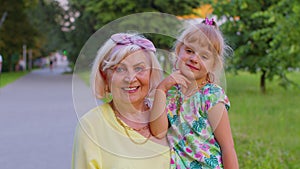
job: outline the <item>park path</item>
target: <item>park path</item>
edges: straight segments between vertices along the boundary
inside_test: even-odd
[[[59,65],[52,71],[47,68],[33,71],[27,75],[8,85],[0,89],[0,169],[13,169],[17,168],[26,169],[69,169],[71,165],[73,139],[75,127],[77,123],[77,117],[74,108],[72,98],[72,74],[62,74],[67,65]]]

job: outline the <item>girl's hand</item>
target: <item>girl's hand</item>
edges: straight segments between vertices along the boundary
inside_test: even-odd
[[[162,90],[165,92],[167,92],[172,86],[177,85],[175,84],[181,85],[186,88],[189,86],[187,85],[191,83],[186,77],[182,75],[180,71],[176,71],[174,72],[167,77],[158,85],[157,89],[161,89]]]

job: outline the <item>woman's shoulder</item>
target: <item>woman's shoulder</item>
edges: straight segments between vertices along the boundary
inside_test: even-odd
[[[97,119],[99,119],[99,117],[107,113],[108,111],[109,113],[110,105],[106,103],[105,103],[103,104],[102,104],[98,106],[91,109],[81,117],[78,119],[82,122],[86,122],[89,121],[89,122],[93,121]]]
[[[79,127],[86,132],[95,134],[95,131],[99,131],[97,132],[104,130],[107,123],[112,118],[109,118],[110,115],[108,114],[111,114],[111,109],[109,104],[102,104],[98,106],[94,108],[93,108],[83,115],[82,117],[78,118],[77,128],[78,127]],[[100,133],[102,133],[101,131]]]

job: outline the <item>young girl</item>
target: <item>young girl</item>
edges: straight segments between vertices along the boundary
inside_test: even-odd
[[[188,26],[180,36],[175,47],[175,52],[177,56],[177,60],[175,64],[175,71],[158,85],[156,92],[152,110],[151,111],[151,118],[150,127],[152,134],[161,139],[167,134],[168,141],[171,149],[171,168],[183,169],[184,168],[194,169],[205,168],[216,168],[234,169],[238,168],[238,162],[235,150],[228,117],[227,111],[230,105],[229,101],[222,88],[218,85],[223,67],[223,58],[225,50],[228,48],[225,44],[222,35],[214,21],[206,19],[202,24]]]

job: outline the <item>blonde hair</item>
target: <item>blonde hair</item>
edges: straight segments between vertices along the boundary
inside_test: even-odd
[[[107,93],[107,70],[115,66],[121,62],[125,58],[129,55],[137,51],[142,49],[141,47],[135,44],[131,44],[125,45],[117,49],[117,51],[113,50],[117,44],[110,38],[104,44],[97,52],[96,58],[94,60],[91,73],[90,79],[90,83],[94,94],[96,98],[100,99],[104,99],[106,97]],[[162,79],[162,70],[155,54],[155,53],[149,50],[144,50],[144,51],[149,59],[151,65],[150,86],[148,97],[151,98],[153,97],[153,92],[156,87]],[[132,36],[138,36],[144,38],[143,36],[137,34],[127,33],[125,35]]]
[[[213,73],[215,77],[215,83],[220,84],[220,79],[222,75],[224,69],[224,65],[225,55],[226,57],[229,52],[231,52],[231,48],[225,43],[223,36],[221,32],[218,28],[216,24],[214,25],[207,25],[203,23],[199,24],[195,24],[197,25],[190,24],[188,24],[184,27],[183,31],[177,39],[176,43],[175,44],[175,53],[178,57],[180,47],[184,44],[190,47],[197,52],[197,49],[201,49],[203,47],[208,47],[208,49],[212,52],[214,57],[214,61],[213,70],[211,70],[211,73]]]

